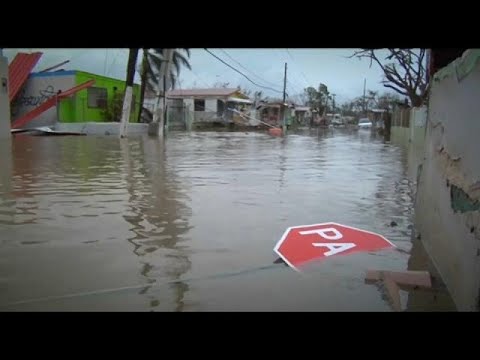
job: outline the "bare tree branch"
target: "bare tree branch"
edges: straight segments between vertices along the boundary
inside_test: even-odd
[[[351,57],[355,57],[360,59],[365,58],[370,59],[370,66],[375,62],[383,72],[385,77],[382,83],[385,87],[392,89],[398,93],[409,97],[412,105],[417,106],[421,105],[426,99],[429,87],[424,76],[426,71],[424,64],[425,53],[425,49],[416,50],[410,49],[399,49],[387,48],[388,53],[381,61],[375,52],[377,49],[365,49],[354,51]]]
[[[395,87],[393,85],[389,84],[384,84],[385,87],[390,88],[394,90],[398,93],[406,96],[409,96],[409,94],[405,91]]]

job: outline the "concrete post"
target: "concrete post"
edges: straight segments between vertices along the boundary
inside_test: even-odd
[[[0,54],[0,138],[11,138],[11,131],[10,108],[9,92],[8,65],[8,59]]]
[[[160,69],[160,85],[159,83],[160,90],[159,94],[163,94],[163,101],[160,101],[160,97],[157,97],[157,99],[153,116],[153,123],[158,123],[158,136],[163,136],[164,132],[166,113],[166,94],[169,88],[169,83],[170,79],[169,75],[172,61],[173,57],[174,49],[165,49],[165,59],[162,63]]]
[[[127,86],[125,92],[125,94],[123,106],[119,132],[119,137],[122,138],[126,137],[129,120],[130,116],[132,99],[132,92],[133,90],[131,86]]]

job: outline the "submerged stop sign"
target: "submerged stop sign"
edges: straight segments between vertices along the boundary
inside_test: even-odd
[[[356,252],[366,252],[395,247],[392,243],[382,236],[371,232],[347,226],[334,223],[323,223],[321,224],[298,226],[288,228],[276,245],[274,251],[289,265],[293,268],[298,270],[297,267],[307,262],[324,258],[336,255],[344,255]]]

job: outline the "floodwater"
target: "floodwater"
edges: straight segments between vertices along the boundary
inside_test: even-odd
[[[17,136],[1,146],[0,181],[0,311],[393,311],[382,284],[365,284],[365,270],[430,270],[433,276],[433,289],[402,292],[402,309],[410,311],[455,310],[451,300],[424,252],[420,242],[412,239],[413,195],[405,150],[383,142],[369,132],[332,129],[291,134],[286,138],[271,137],[265,133],[219,132],[171,133],[165,141],[149,137],[133,137],[121,140],[115,137],[86,136],[78,137]],[[393,250],[333,257],[314,263],[301,273],[275,261],[274,247],[287,227],[331,221],[383,234],[398,247]]]

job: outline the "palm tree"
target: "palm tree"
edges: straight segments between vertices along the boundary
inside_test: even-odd
[[[143,54],[140,72],[141,81],[140,100],[140,111],[138,120],[140,123],[142,116],[142,112],[146,112],[147,118],[151,118],[151,112],[147,109],[143,108],[145,92],[148,90],[154,92],[158,89],[160,80],[160,69],[165,57],[165,49],[161,48],[154,48],[150,49],[143,49]],[[181,67],[184,66],[190,70],[191,66],[188,59],[190,58],[190,51],[187,47],[182,49],[174,49],[172,61],[174,66],[171,68],[169,76],[169,84],[171,84],[171,88],[175,88],[176,82],[179,75]],[[166,91],[170,89],[165,89]]]

